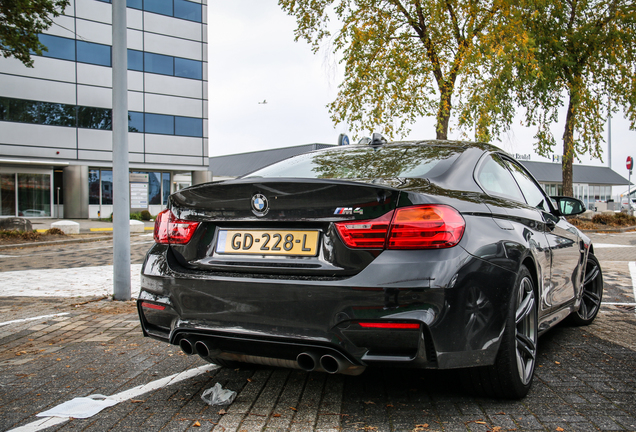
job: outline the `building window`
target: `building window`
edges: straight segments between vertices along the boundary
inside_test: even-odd
[[[167,207],[168,203],[168,198],[170,194],[171,190],[170,191],[171,183],[171,177],[170,173],[168,173],[164,172],[163,174],[162,172],[162,205]]]
[[[107,130],[112,130],[112,110],[103,108],[85,107],[78,106],[77,126],[81,128],[85,128]]]
[[[160,205],[162,200],[161,189],[162,185],[161,180],[161,172],[149,172],[148,203],[151,205]]]
[[[77,61],[83,63],[105,66],[110,67],[111,65],[111,46],[88,42],[82,41],[76,41],[77,45]]]
[[[143,52],[137,50],[127,49],[127,66],[128,70],[140,71],[143,72],[144,70],[144,59]]]
[[[89,170],[89,205],[100,205],[100,183],[99,170]]]
[[[0,121],[7,121],[36,124],[85,128],[105,130],[112,130],[112,110],[107,108],[87,107],[45,102],[24,100],[0,97]],[[197,118],[147,113],[129,111],[129,132],[151,133],[195,137],[203,137],[203,119]]]
[[[201,4],[188,1],[184,0],[174,0],[174,15],[175,17],[196,22],[202,22],[202,9]]]
[[[190,78],[195,79],[202,80],[202,63],[199,61],[175,57],[174,62],[174,75],[178,77]]]
[[[38,38],[41,43],[47,47],[46,51],[42,50],[42,56],[45,57],[74,61],[76,57],[75,46],[75,40],[46,34],[39,34]]]
[[[113,205],[113,176],[111,170],[101,170],[101,200],[103,205]]]
[[[203,124],[202,119],[198,118],[182,117],[175,117],[175,135],[184,136],[199,137],[203,136],[202,132]]]
[[[0,174],[0,216],[14,216],[16,213],[16,199],[15,174],[11,173],[9,174]]]
[[[166,75],[174,75],[174,58],[170,56],[164,55],[145,52],[144,55],[144,70],[147,72]]]
[[[129,111],[128,115],[129,117],[129,132],[137,132],[144,133],[144,116],[142,112],[137,112]]]
[[[167,115],[145,113],[145,132],[148,133],[174,135],[174,117]]]
[[[17,122],[61,126],[75,126],[76,120],[75,106],[56,103],[42,102],[0,97],[0,120]]]
[[[51,203],[51,176],[47,174],[30,174],[18,173],[18,215],[24,217],[50,217]]]

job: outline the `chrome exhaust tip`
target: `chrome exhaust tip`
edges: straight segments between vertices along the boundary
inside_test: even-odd
[[[191,342],[187,339],[184,338],[179,341],[179,345],[182,351],[187,355],[192,355],[196,352],[194,352],[194,348]]]
[[[303,352],[297,356],[296,360],[299,367],[303,370],[310,372],[316,369],[316,365],[317,365],[319,361],[317,356],[313,353]]]
[[[204,358],[209,357],[210,353],[210,350],[204,341],[197,341],[194,346],[194,348],[199,356],[203,357]]]

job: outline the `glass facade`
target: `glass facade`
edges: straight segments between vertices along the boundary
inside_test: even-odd
[[[15,174],[0,174],[0,216],[15,216],[16,212],[16,195]]]
[[[18,173],[18,216],[29,217],[51,217],[51,178],[50,174],[32,174]]]
[[[89,169],[89,204],[94,205],[113,205],[113,177],[112,170]],[[167,199],[170,194],[171,173],[167,172],[133,172],[137,174],[148,174],[148,205],[167,205]]]
[[[112,110],[103,108],[76,106],[64,104],[24,100],[0,97],[0,121],[7,121],[36,124],[85,128],[91,129],[112,130]],[[153,114],[129,111],[129,132],[139,132],[196,137],[203,137],[203,119],[159,114]]]
[[[39,39],[49,50],[43,52],[42,56],[53,58],[110,67],[112,63],[112,46],[49,35],[39,34]],[[128,49],[128,69],[137,71],[202,80],[202,65],[201,61]]]
[[[202,22],[202,8],[201,4],[184,0],[146,0],[145,2],[141,0],[127,0],[127,7],[168,16],[170,16],[196,22]],[[111,0],[97,0],[107,3],[111,3]]]

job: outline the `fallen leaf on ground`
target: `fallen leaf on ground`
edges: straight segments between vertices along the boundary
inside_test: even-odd
[[[218,413],[219,415],[223,415],[227,413],[224,409],[221,409]]]
[[[195,427],[200,427],[201,425],[199,421],[197,421],[192,425]]]
[[[143,400],[131,399],[131,403],[142,403],[146,401]]]
[[[558,428],[557,426],[556,431],[561,432],[565,431],[564,430],[563,428],[559,427]]]
[[[272,417],[281,417],[281,414],[273,414]]]
[[[294,411],[297,411],[297,408],[293,407],[289,406],[291,407],[288,408]]]
[[[366,401],[363,403],[368,404],[376,404],[372,401]]]

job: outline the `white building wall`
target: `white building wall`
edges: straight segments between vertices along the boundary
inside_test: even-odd
[[[203,0],[202,23],[194,22],[128,8],[128,45],[130,49],[202,61],[203,79],[199,80],[135,71],[128,71],[129,91],[129,111],[199,118],[203,118],[203,137],[189,137],[143,133],[129,133],[130,160],[136,169],[143,169],[143,164],[151,164],[153,169],[178,170],[207,169],[207,62],[207,9]],[[111,109],[112,105],[112,71],[110,67],[35,56],[33,68],[27,68],[18,60],[0,58],[0,97]],[[0,121],[0,152],[3,156],[36,160],[63,160],[73,164],[107,166],[112,160],[111,131]],[[45,33],[71,39],[76,32],[78,40],[110,45],[112,40],[111,5],[97,0],[74,0],[67,9],[64,16],[57,17],[53,26]]]

